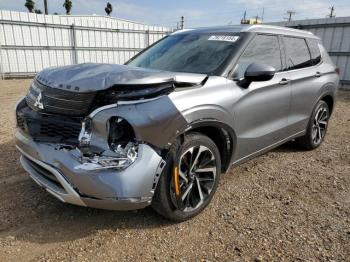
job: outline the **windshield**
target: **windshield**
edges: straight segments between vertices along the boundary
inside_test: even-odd
[[[238,34],[229,33],[224,33],[220,35],[207,34],[186,34],[182,33],[168,36],[133,59],[127,65],[145,68],[177,72],[199,73],[206,74],[210,74],[216,71],[229,57],[233,49],[238,38]]]

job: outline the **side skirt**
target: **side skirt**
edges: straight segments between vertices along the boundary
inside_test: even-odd
[[[261,155],[283,144],[291,140],[304,135],[306,133],[306,129],[302,131],[298,132],[293,135],[290,136],[277,142],[266,147],[257,151],[242,158],[235,161],[231,164],[231,167],[234,167],[246,162],[251,159],[255,158],[256,156]]]

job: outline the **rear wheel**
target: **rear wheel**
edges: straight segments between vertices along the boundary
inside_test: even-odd
[[[317,104],[313,111],[311,118],[310,117],[308,128],[306,133],[304,136],[297,139],[296,140],[300,145],[307,149],[311,150],[317,148],[323,141],[327,131],[328,123],[330,115],[329,109],[327,103],[321,100]]]
[[[184,221],[198,214],[209,204],[217,188],[221,171],[221,165],[220,154],[214,142],[207,137],[198,133],[192,133],[185,136],[184,142],[168,160],[167,166],[164,170],[159,181],[152,203],[152,207],[159,213],[169,219],[177,221]]]

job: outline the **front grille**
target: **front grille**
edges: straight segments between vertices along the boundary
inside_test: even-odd
[[[75,138],[77,139],[79,135],[81,127],[80,125],[67,125],[66,123],[54,122],[43,122],[40,126],[40,134],[41,136],[54,137],[62,137],[62,139],[67,140],[71,138]]]
[[[60,88],[53,88],[42,84],[35,79],[26,97],[26,101],[29,106],[34,110],[49,113],[60,114],[64,115],[77,116],[81,116],[85,115],[89,112],[95,96],[95,92],[86,93],[82,93],[59,89]],[[38,102],[42,103],[43,108],[38,107]],[[39,95],[41,95],[41,99],[38,100]]]
[[[25,106],[17,111],[17,123],[18,127],[29,134],[35,141],[42,142],[65,143],[74,145],[78,144],[78,138],[80,133],[81,127],[81,123],[83,119],[79,117],[59,116],[51,114],[45,114],[38,112],[34,111],[27,106]]]
[[[36,172],[39,175],[45,179],[52,183],[56,186],[64,190],[64,189],[61,184],[58,180],[54,174],[53,174],[48,170],[44,168],[28,158],[24,156],[26,160],[26,161]]]

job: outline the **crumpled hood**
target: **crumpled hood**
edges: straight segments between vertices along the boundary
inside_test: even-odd
[[[36,77],[42,83],[51,87],[79,92],[90,92],[104,90],[113,86],[124,85],[132,85],[157,84],[171,81],[191,86],[202,83],[207,76],[203,74],[181,73],[146,69],[124,65],[108,64],[98,64],[91,63],[87,64],[82,64],[45,69],[38,73]]]

